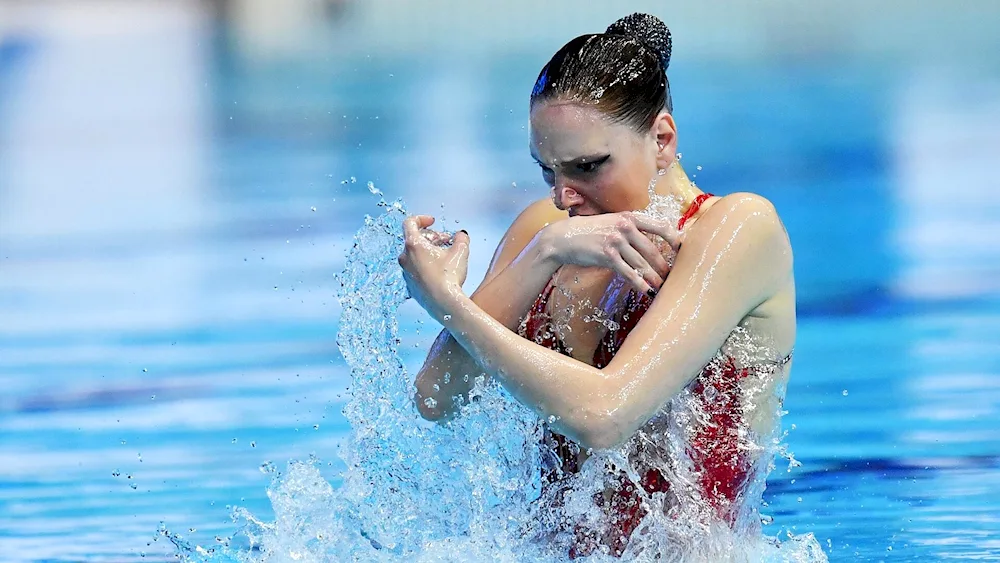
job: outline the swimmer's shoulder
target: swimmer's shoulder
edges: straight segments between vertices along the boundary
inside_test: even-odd
[[[784,279],[787,273],[789,280],[793,269],[791,244],[786,230],[774,205],[764,196],[747,192],[737,192],[716,199],[697,221],[684,231],[682,245],[690,257],[701,255],[715,255],[736,245],[742,249],[738,256],[749,269],[748,273],[759,273],[767,278],[774,274]],[[684,257],[682,252],[678,257],[678,264]]]
[[[533,202],[520,212],[502,238],[493,256],[488,273],[487,278],[501,271],[517,257],[541,229],[554,222],[568,218],[568,214],[556,208],[551,199],[547,198]]]
[[[714,201],[704,214],[700,221],[701,228],[691,230],[699,233],[702,237],[711,236],[710,232],[723,223],[733,221],[737,224],[749,226],[755,236],[767,236],[778,235],[787,242],[787,232],[773,203],[763,196],[758,194],[747,192],[736,192],[721,197]]]

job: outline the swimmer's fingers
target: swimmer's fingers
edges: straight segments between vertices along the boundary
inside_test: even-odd
[[[631,248],[620,255],[609,257],[613,268],[618,272],[638,290],[643,293],[654,295],[656,290],[653,285],[646,281],[644,275],[644,271],[650,271],[648,264],[644,265],[634,265],[627,260],[624,256],[629,256],[633,262],[639,262],[646,263],[635,250]],[[655,287],[659,287],[660,282]],[[657,276],[654,272],[652,275]]]
[[[404,239],[407,245],[411,246],[415,244],[420,240],[424,238],[420,233],[421,229],[425,229],[434,223],[434,217],[427,215],[414,215],[406,218],[403,223]]]
[[[669,265],[658,246],[642,232],[636,228],[626,233],[627,243],[644,259],[642,265],[648,267],[648,272],[640,270],[643,274],[645,279],[657,290],[669,272]],[[626,257],[626,261],[633,262]]]
[[[618,263],[619,271],[640,291],[646,293],[650,291],[657,291],[662,285],[664,280],[654,269],[645,258],[633,247],[627,245],[621,250],[620,257],[621,263]]]
[[[637,213],[628,213],[628,215],[638,229],[642,231],[660,236],[676,251],[679,245],[679,233],[675,226],[668,220],[653,217],[643,213]]]
[[[444,246],[452,243],[454,235],[452,233],[435,231],[430,229],[422,229],[421,232],[424,238],[432,244],[436,246]]]
[[[454,279],[460,288],[465,283],[467,276],[468,261],[470,250],[470,237],[466,231],[462,230],[451,236],[452,247],[447,251],[449,258],[446,269],[449,273],[455,276]]]
[[[450,240],[452,243],[451,253],[457,255],[464,255],[467,259],[471,240],[471,239],[467,231],[461,230],[451,235],[444,233],[443,234],[447,235],[446,240]]]

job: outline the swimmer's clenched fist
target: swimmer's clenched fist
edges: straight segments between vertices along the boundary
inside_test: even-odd
[[[467,274],[470,238],[466,231],[460,231],[450,237],[451,246],[445,246],[449,237],[444,233],[433,231],[428,228],[436,220],[430,215],[415,215],[406,218],[403,223],[404,235],[404,249],[398,258],[410,295],[436,319],[441,315],[440,305],[449,298],[461,293]]]

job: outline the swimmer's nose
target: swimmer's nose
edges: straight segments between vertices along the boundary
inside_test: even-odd
[[[557,182],[553,189],[553,200],[556,207],[561,210],[566,210],[570,208],[581,204],[584,202],[583,198],[575,189],[568,185]]]

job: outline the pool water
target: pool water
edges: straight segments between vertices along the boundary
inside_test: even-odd
[[[372,187],[472,234],[471,291],[505,228],[523,206],[547,193],[526,151],[526,98],[544,54],[515,55],[463,65],[452,61],[304,59],[297,64],[253,64],[241,59],[202,32],[201,49],[151,40],[24,35],[0,39],[0,500],[0,559],[15,561],[172,560],[174,547],[157,533],[161,523],[192,542],[210,547],[234,532],[230,507],[238,505],[265,519],[270,516],[267,464],[317,456],[322,474],[336,487],[344,468],[335,451],[350,430],[341,411],[349,396],[349,372],[335,342],[340,314],[337,275],[365,214],[380,213]],[[799,333],[786,404],[787,443],[801,467],[775,469],[765,495],[769,535],[814,533],[831,561],[1000,560],[1000,190],[993,168],[1000,137],[1000,73],[861,61],[808,66],[775,63],[686,65],[678,59],[671,75],[684,164],[703,188],[718,194],[745,190],[763,194],[776,204],[793,240],[799,298]],[[402,360],[412,371],[438,330],[411,301],[400,309]]]

